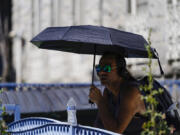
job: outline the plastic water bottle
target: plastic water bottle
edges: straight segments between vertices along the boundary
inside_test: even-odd
[[[77,123],[76,112],[76,102],[75,101],[72,97],[68,100],[67,105],[67,111],[68,119],[68,123],[70,123],[74,125],[78,124]]]

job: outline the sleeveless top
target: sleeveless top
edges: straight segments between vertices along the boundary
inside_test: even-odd
[[[141,131],[142,131],[142,127],[143,123],[147,121],[147,118],[139,114],[135,114],[128,126],[123,133],[125,135],[140,135]],[[118,118],[119,105],[120,105],[121,94],[119,94],[118,98],[117,103],[113,103],[113,97],[112,93],[108,91],[108,100],[109,98],[108,102],[109,106],[108,106],[109,108],[112,112],[116,119],[117,118]],[[98,113],[95,123],[96,127],[104,129],[104,127],[100,118],[99,113]],[[139,89],[140,84],[136,81],[132,81],[127,84],[126,82],[126,85],[130,85],[136,87],[138,87]],[[144,95],[146,94],[141,91],[139,92],[143,95]],[[146,108],[147,106],[147,105],[144,101],[145,105]]]

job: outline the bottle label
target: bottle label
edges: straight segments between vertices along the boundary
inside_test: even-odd
[[[75,110],[75,106],[67,106],[67,110]]]

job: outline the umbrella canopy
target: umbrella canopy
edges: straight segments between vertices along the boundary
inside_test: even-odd
[[[84,26],[80,26],[58,27],[51,27],[47,28],[40,33],[31,40],[31,42],[40,48],[45,49],[57,50],[61,51],[77,53],[82,54],[92,54],[101,55],[105,52],[111,52],[120,54],[125,57],[132,58],[148,58],[148,54],[146,48],[144,47],[148,45],[148,44],[146,40],[140,35],[135,34],[118,30],[116,29],[99,26],[98,26],[82,25]],[[151,48],[151,51],[153,55],[153,59],[158,57],[156,56],[153,48]]]
[[[40,48],[45,49],[56,50],[75,53],[84,54],[94,54],[93,69],[92,79],[92,83],[93,85],[94,75],[95,55],[101,55],[105,53],[106,52],[111,52],[116,53],[128,58],[148,58],[148,53],[146,49],[146,47],[148,44],[146,40],[140,35],[127,32],[111,28],[100,26],[82,25],[80,26],[56,27],[51,27],[47,28],[40,33],[31,40],[32,43]],[[152,55],[153,58],[157,58],[159,63],[161,74],[164,74],[162,69],[160,63],[157,52],[154,48],[150,48]]]

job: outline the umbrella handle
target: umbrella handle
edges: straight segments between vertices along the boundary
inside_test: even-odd
[[[91,105],[95,103],[93,102],[89,99],[89,104],[91,104]]]
[[[92,82],[91,83],[92,86],[94,84],[94,67],[95,67],[95,61],[96,61],[96,49],[95,49],[94,58],[93,58],[93,72],[92,72]],[[96,48],[96,47],[95,47]]]

